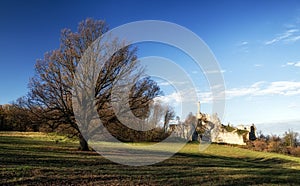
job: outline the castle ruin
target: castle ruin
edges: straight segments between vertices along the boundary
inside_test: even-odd
[[[246,142],[250,140],[255,140],[257,135],[256,134],[256,128],[254,124],[250,125],[239,125],[235,127],[231,125],[223,125],[217,115],[216,113],[211,116],[209,114],[201,113],[201,106],[199,101],[198,103],[198,107],[196,115],[197,122],[196,124],[192,123],[188,124],[173,123],[169,125],[169,130],[173,132],[173,136],[177,137],[184,138],[191,141],[207,141],[215,143],[235,144],[238,145],[246,145]]]

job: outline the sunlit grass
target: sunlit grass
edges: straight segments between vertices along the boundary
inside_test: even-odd
[[[300,158],[271,153],[258,152],[231,146],[219,145],[213,144],[203,151],[199,151],[199,144],[189,143],[171,158],[157,164],[139,167],[131,167],[114,163],[104,158],[95,152],[84,152],[78,151],[78,142],[57,134],[35,133],[0,132],[0,185],[253,185],[300,185]],[[131,143],[130,145],[139,149],[142,146],[152,145],[155,143]]]

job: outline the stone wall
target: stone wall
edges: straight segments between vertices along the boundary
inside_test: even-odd
[[[238,133],[235,132],[237,131],[228,132],[226,131],[222,132],[222,131],[217,134],[212,134],[212,142],[219,143],[235,144],[240,145],[246,145],[246,143],[244,141],[243,136],[238,134]]]

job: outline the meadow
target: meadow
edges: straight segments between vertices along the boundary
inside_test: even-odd
[[[52,133],[49,134],[37,132],[28,132],[24,133],[20,132],[0,132],[0,185],[300,185],[300,158],[279,154],[253,151],[231,146],[211,144],[204,152],[199,152],[199,145],[193,143],[187,144],[184,148],[169,159],[153,165],[139,167],[135,167],[117,164],[104,158],[94,151],[86,152],[78,151],[78,141],[70,139],[66,137]]]

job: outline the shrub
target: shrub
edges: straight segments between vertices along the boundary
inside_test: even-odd
[[[273,140],[269,142],[268,147],[268,151],[271,152],[286,154],[288,152],[286,146],[284,146],[284,144],[280,141],[273,141]]]
[[[290,152],[291,155],[295,156],[300,157],[300,147],[295,147],[297,148],[291,148],[289,152]]]
[[[257,151],[263,151],[267,150],[268,146],[268,145],[265,140],[264,140],[258,139],[260,140],[253,141],[253,149]]]

